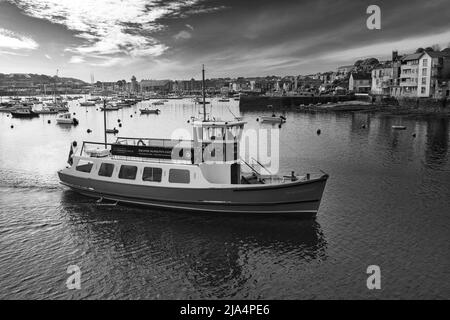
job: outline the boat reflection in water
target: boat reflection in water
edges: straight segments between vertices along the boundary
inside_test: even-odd
[[[282,297],[288,289],[282,287],[283,281],[298,281],[298,275],[326,259],[326,244],[319,224],[314,220],[301,220],[289,218],[256,217],[252,215],[242,216],[218,215],[161,212],[153,209],[151,214],[145,214],[148,210],[138,207],[96,207],[88,198],[66,189],[61,198],[62,213],[66,216],[68,227],[68,237],[81,247],[79,255],[72,258],[82,264],[88,279],[83,285],[85,297],[106,298],[216,298],[226,297],[259,298]],[[263,284],[268,290],[253,290]]]

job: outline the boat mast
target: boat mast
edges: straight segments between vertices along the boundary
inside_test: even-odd
[[[106,98],[105,96],[103,106],[104,122],[104,137],[105,149],[107,149],[107,140],[106,123]]]
[[[56,75],[54,83],[54,104],[56,107],[56,82],[58,75],[59,71],[57,68],[56,73]]]
[[[203,107],[203,121],[206,121],[206,105],[205,101],[206,99],[205,94],[206,96],[205,89],[205,73],[204,64],[202,67],[202,89]]]

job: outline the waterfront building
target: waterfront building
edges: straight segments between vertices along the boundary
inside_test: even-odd
[[[142,80],[140,83],[140,87],[142,92],[143,92],[167,93],[166,94],[172,91],[172,81],[168,80]]]
[[[413,97],[417,96],[418,81],[419,67],[419,61],[423,53],[417,53],[413,54],[407,55],[401,59],[400,89],[400,96],[408,96]]]
[[[372,75],[369,73],[352,73],[350,74],[349,83],[349,91],[352,92],[360,94],[367,94],[370,92],[371,88]]]
[[[418,74],[418,80],[417,97],[432,97],[440,95],[438,91],[444,81],[450,78],[450,52],[432,51],[434,52],[423,52],[419,59]]]

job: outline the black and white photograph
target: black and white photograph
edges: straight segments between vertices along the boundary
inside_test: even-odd
[[[167,319],[276,317],[276,301],[347,300],[450,300],[450,2],[446,0],[409,1],[321,0],[0,0],[0,300],[145,300],[154,304],[179,301],[167,310]]]

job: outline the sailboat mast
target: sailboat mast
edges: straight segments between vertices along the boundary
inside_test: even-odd
[[[106,125],[107,127],[106,122],[107,122],[106,119],[106,98],[105,96],[103,103],[103,108],[104,124],[104,131],[105,149],[107,149],[107,138]]]
[[[205,84],[205,73],[204,64],[202,67],[202,87],[203,105],[203,120],[206,121],[206,106],[205,99],[206,101]]]

